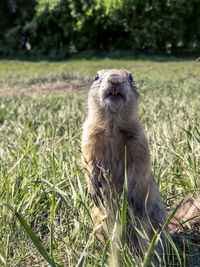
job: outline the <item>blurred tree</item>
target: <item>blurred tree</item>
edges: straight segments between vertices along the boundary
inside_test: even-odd
[[[23,29],[26,36],[28,36],[33,47],[34,48],[39,49],[40,52],[44,54],[51,54],[54,56],[58,56],[62,58],[64,56],[69,52],[69,47],[71,43],[73,27],[73,23],[71,13],[70,4],[69,0],[51,0],[53,1],[38,0],[38,3],[36,7],[36,13],[32,21],[26,24]]]
[[[39,51],[44,54],[50,54],[59,55],[61,58],[66,55],[71,51],[81,51],[89,49],[98,50],[123,49],[133,49],[145,51],[160,52],[168,53],[182,50],[197,51],[200,47],[200,9],[199,0],[96,0],[6,0],[1,0],[3,3],[0,8],[0,37],[3,37],[6,51],[9,49],[16,51],[19,47],[19,43],[29,40],[34,51]]]
[[[21,46],[23,46],[23,40],[24,38],[22,34],[22,29],[25,24],[32,19],[35,13],[35,9],[34,8],[36,4],[36,0],[28,0],[30,1],[22,0],[1,0],[0,13],[0,41],[0,53],[3,51],[17,49]]]
[[[35,12],[34,8],[36,4],[36,0],[28,0],[30,1],[22,0],[1,0],[0,11],[0,15],[1,19],[0,20],[0,30],[3,34],[4,33],[9,29],[13,27],[21,25],[21,26],[25,24],[26,22],[31,20]]]

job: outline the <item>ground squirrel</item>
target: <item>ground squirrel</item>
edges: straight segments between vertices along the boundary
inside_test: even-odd
[[[82,145],[82,151],[83,165],[86,172],[87,180],[91,197],[98,207],[98,199],[101,200],[108,213],[115,206],[116,194],[119,198],[122,196],[125,172],[125,146],[127,151],[126,157],[127,185],[127,195],[128,203],[135,217],[139,219],[141,226],[148,235],[150,241],[156,230],[161,228],[167,218],[167,213],[162,202],[157,185],[150,171],[150,158],[148,144],[141,125],[138,118],[138,94],[131,73],[125,70],[112,69],[110,70],[102,70],[97,73],[94,81],[89,91],[88,104],[88,116],[83,126]],[[131,247],[134,247],[137,242],[134,238],[129,236],[128,240]],[[148,215],[146,214],[145,201],[147,197],[147,206]],[[127,232],[130,226],[127,225]],[[147,243],[143,245],[147,248]]]
[[[102,70],[97,73],[94,81],[89,91],[88,102],[88,116],[83,126],[82,145],[82,161],[86,174],[90,195],[98,207],[100,199],[104,206],[110,221],[112,221],[113,212],[111,213],[116,206],[116,195],[119,200],[122,196],[125,174],[125,146],[126,152],[127,194],[128,204],[138,223],[138,227],[146,232],[150,241],[156,230],[161,229],[167,218],[167,213],[161,199],[157,185],[150,171],[150,158],[148,144],[138,117],[138,93],[132,76],[130,72],[126,70],[110,69],[112,70]],[[130,215],[131,214],[127,213],[127,234],[128,246],[132,248],[137,248],[138,241],[134,234],[130,234],[131,230]],[[164,236],[162,233],[160,244],[158,242],[157,251],[162,258],[163,251]],[[172,233],[174,229],[178,227],[176,217],[169,228]],[[141,241],[144,252],[148,247],[148,242],[144,240]],[[199,207],[200,198],[197,200]],[[154,258],[154,263],[158,262]]]

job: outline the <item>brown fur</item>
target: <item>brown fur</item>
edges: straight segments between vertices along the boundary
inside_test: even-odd
[[[126,160],[127,174],[128,203],[134,215],[141,223],[141,228],[144,228],[150,240],[154,234],[154,230],[160,229],[167,218],[167,213],[161,200],[157,185],[150,171],[150,158],[148,144],[141,125],[139,121],[137,112],[138,94],[128,71],[115,69],[113,70],[103,70],[98,72],[99,78],[93,84],[89,92],[88,103],[89,110],[87,118],[83,126],[82,147],[83,165],[86,172],[89,189],[92,198],[98,206],[99,205],[97,195],[99,196],[108,214],[110,214],[110,210],[115,206],[115,194],[120,199],[122,195],[124,182],[125,164],[125,146],[127,150],[127,156]],[[108,93],[114,90],[117,90],[124,97],[116,101],[108,98]],[[129,247],[135,247],[137,242],[133,236],[129,238]],[[148,216],[145,209],[145,200],[148,194],[147,206]],[[147,249],[147,243],[143,242],[144,249]],[[127,221],[127,229],[130,230],[130,226]]]
[[[178,231],[178,230],[183,228],[187,226],[188,222],[190,225],[190,227],[192,227],[196,224],[200,222],[200,195],[194,200],[191,198],[186,199],[182,202],[181,206],[177,211],[174,216],[171,220],[169,224],[169,233],[172,235]]]

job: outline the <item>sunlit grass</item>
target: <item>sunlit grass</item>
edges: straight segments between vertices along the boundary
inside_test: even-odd
[[[54,91],[49,94],[2,94],[0,101],[0,250],[0,261],[3,266],[48,266],[47,262],[43,255],[39,253],[37,247],[24,230],[22,224],[15,214],[20,214],[41,243],[48,256],[56,266],[108,266],[115,255],[110,248],[112,242],[100,239],[94,230],[94,225],[91,218],[92,202],[89,198],[80,159],[80,145],[81,127],[86,115],[87,90],[75,92],[64,92],[58,93]],[[0,82],[1,92],[32,86],[42,87],[44,84],[55,87],[61,83],[77,81],[84,81],[86,86],[95,71],[104,68],[127,68],[132,70],[138,85],[140,94],[140,105],[139,112],[150,146],[152,166],[152,171],[157,182],[164,202],[168,210],[172,212],[172,206],[180,199],[189,195],[195,197],[199,193],[200,173],[200,125],[199,120],[200,86],[199,65],[193,61],[169,62],[155,62],[148,60],[144,61],[100,59],[102,60],[73,60],[59,63],[39,62],[35,63],[15,61],[0,61],[0,68],[1,73]],[[180,252],[180,258],[197,266],[200,260],[198,255],[200,239],[199,234],[189,236],[186,232],[181,232],[175,244]],[[117,253],[122,266],[134,266],[133,255],[129,255],[125,248],[124,224],[122,224],[123,235],[121,247]],[[13,208],[14,212],[9,209],[8,205]],[[123,209],[123,219],[126,214]]]
[[[55,62],[41,61],[31,62],[15,60],[0,60],[0,89],[6,88],[10,86],[14,87],[18,86],[20,87],[34,85],[42,85],[45,83],[57,83],[68,80],[71,78],[77,78],[77,72],[79,78],[81,72],[85,76],[83,77],[94,76],[97,70],[108,68],[123,68],[131,70],[138,84],[144,84],[151,82],[153,86],[157,86],[159,82],[172,81],[177,81],[177,82],[185,80],[198,79],[200,78],[200,67],[198,62],[195,62],[195,58],[187,60],[170,58],[166,61],[166,58],[158,57],[139,57],[134,60],[127,56],[120,59],[106,58],[94,58],[93,60],[79,59],[71,59],[61,62]],[[120,58],[120,53],[117,57]]]

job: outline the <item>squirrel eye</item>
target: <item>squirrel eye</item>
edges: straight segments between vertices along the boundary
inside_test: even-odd
[[[95,77],[95,81],[99,79],[99,74],[97,73]]]
[[[133,80],[132,74],[129,74],[128,76],[130,81],[134,81]]]

